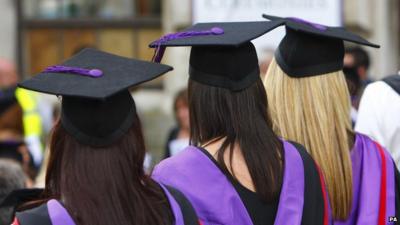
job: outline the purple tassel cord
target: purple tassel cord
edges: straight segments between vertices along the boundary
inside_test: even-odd
[[[103,75],[103,73],[101,70],[97,69],[87,69],[75,67],[64,66],[58,65],[54,65],[56,66],[50,66],[46,68],[43,72],[46,73],[67,73],[76,74],[80,75],[93,77],[95,78],[99,77]]]
[[[165,51],[166,46],[161,46],[162,44],[167,42],[171,40],[179,39],[197,36],[215,35],[219,35],[224,34],[224,30],[218,27],[214,27],[209,30],[199,31],[193,31],[179,32],[165,35],[153,43],[153,45],[156,45],[155,53],[154,54],[152,60],[154,62],[160,63]]]
[[[295,22],[296,22],[308,25],[318,30],[322,31],[326,31],[328,28],[326,26],[319,24],[308,21],[300,18],[294,17],[290,17],[286,18],[289,19]]]

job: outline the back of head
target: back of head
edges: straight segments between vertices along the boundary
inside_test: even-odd
[[[225,46],[210,46],[192,47],[190,58],[190,71],[191,79],[195,80],[201,83],[222,87],[235,91],[237,91],[248,87],[259,78],[259,67],[257,54],[254,45],[250,42],[237,47]]]
[[[21,167],[15,162],[8,160],[0,159],[0,202],[2,202],[6,196],[14,190],[24,188],[25,186],[26,177]],[[11,224],[13,209],[11,208],[1,208],[0,213],[0,224]]]
[[[295,78],[289,76],[281,69],[275,60],[273,60],[265,77],[264,83],[270,105],[269,110],[272,119],[275,132],[284,138],[293,140],[305,146],[308,151],[320,166],[324,174],[330,198],[335,219],[346,219],[351,209],[352,197],[352,173],[350,157],[350,147],[352,142],[351,129],[351,122],[349,114],[350,110],[350,100],[345,78],[342,72],[338,71],[311,77]]]
[[[274,199],[278,196],[282,179],[281,156],[281,151],[282,147],[279,140],[272,130],[270,120],[267,111],[267,100],[265,91],[260,78],[249,87],[239,91],[232,91],[228,89],[201,84],[197,81],[189,80],[189,102],[191,139],[191,143],[198,146],[217,140],[226,138],[218,152],[218,161],[227,172],[229,171],[223,158],[225,151],[229,151],[231,155],[235,144],[239,145],[245,160],[257,192],[264,200],[269,201]]]
[[[265,201],[275,200],[279,194],[283,173],[281,164],[282,146],[279,140],[272,130],[270,120],[267,113],[267,97],[260,78],[257,54],[254,45],[249,41],[255,37],[247,37],[232,45],[222,44],[232,39],[242,39],[236,34],[244,30],[245,24],[231,23],[233,24],[220,24],[226,27],[227,34],[221,37],[223,39],[205,41],[200,45],[193,46],[190,54],[189,83],[189,104],[191,143],[198,146],[224,139],[218,151],[217,160],[227,173],[232,172],[235,178],[235,172],[232,166],[234,146],[239,146],[257,193]],[[252,26],[258,27],[256,33],[265,33],[265,29],[269,29],[267,24],[252,23]],[[229,170],[224,159],[225,151],[229,156]]]
[[[168,66],[119,56],[93,49],[85,49],[59,65],[50,66],[32,78],[20,83],[19,86],[31,90],[62,96],[61,118],[55,127],[51,138],[49,162],[46,174],[46,188],[43,197],[47,200],[51,198],[61,200],[77,224],[114,224],[117,220],[119,224],[171,224],[173,219],[163,192],[159,186],[144,173],[143,164],[145,153],[144,142],[140,123],[132,97],[128,89],[144,82],[154,79],[172,69]]]
[[[125,134],[110,145],[99,147],[81,143],[74,137],[59,123],[55,126],[51,140],[49,162],[46,175],[46,186],[45,193],[48,198],[62,199],[65,206],[77,224],[112,224],[116,221],[120,224],[171,224],[172,215],[166,206],[164,195],[159,186],[152,181],[144,172],[143,165],[145,150],[140,122],[135,112],[132,125]]]
[[[268,94],[268,98],[271,104],[270,112],[274,122],[274,128],[282,137],[294,140],[304,145],[312,156],[319,164],[325,177],[333,212],[334,220],[345,220],[349,216],[352,205],[352,166],[350,156],[350,149],[354,141],[350,117],[350,98],[343,72],[344,41],[372,47],[379,48],[379,45],[370,42],[358,35],[348,31],[344,28],[328,26],[294,17],[282,18],[274,16],[263,15],[266,19],[275,20],[283,20],[286,28],[286,34],[280,43],[275,53],[275,57],[267,72],[264,84]]]

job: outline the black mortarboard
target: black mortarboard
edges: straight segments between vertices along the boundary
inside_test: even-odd
[[[157,49],[153,60],[160,62],[165,47],[172,46],[192,46],[189,63],[190,66],[189,71],[190,79],[207,85],[224,88],[236,91],[246,88],[255,82],[259,77],[259,69],[258,60],[255,48],[250,41],[270,31],[283,23],[283,21],[277,21],[267,22],[262,21],[258,22],[236,22],[214,23],[199,23],[180,32],[166,35],[158,40],[151,43],[150,47]]]
[[[135,108],[133,99],[127,89],[131,87],[153,79],[171,70],[172,67],[155,63],[126,58],[93,49],[84,49],[76,55],[59,65],[49,67],[43,72],[19,84],[20,87],[36,91],[63,96],[62,103],[61,122],[66,131],[80,142],[91,146],[100,147],[108,145],[114,142],[126,132],[132,124]]]
[[[263,17],[272,21],[282,21],[286,28],[286,34],[280,43],[275,53],[275,59],[283,71],[291,77],[306,77],[324,74],[341,70],[343,68],[344,46],[343,40],[372,47],[379,48],[379,45],[374,44],[357,35],[346,30],[342,27],[332,27],[314,23],[298,18],[291,17],[287,18],[282,18],[263,14]]]

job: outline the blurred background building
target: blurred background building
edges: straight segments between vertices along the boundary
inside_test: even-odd
[[[300,17],[330,25],[344,25],[346,28],[362,35],[371,41],[381,45],[381,50],[366,49],[370,53],[372,64],[369,72],[371,79],[378,79],[398,71],[400,63],[399,39],[400,23],[400,5],[399,0],[233,0],[0,0],[0,58],[6,58],[16,63],[21,78],[26,78],[41,71],[49,65],[56,64],[72,55],[84,47],[93,47],[120,55],[149,61],[154,52],[147,47],[149,43],[165,33],[174,32],[190,25],[194,22],[252,20],[262,20],[261,13],[283,16]],[[168,131],[174,123],[173,106],[174,95],[186,86],[189,48],[172,48],[167,50],[163,62],[174,66],[175,70],[159,79],[144,85],[133,92],[143,122],[148,148],[153,156],[153,163],[158,161],[162,155]],[[256,41],[261,65],[271,57],[275,46],[285,30],[279,29]],[[49,101],[57,102],[57,98],[49,98]]]

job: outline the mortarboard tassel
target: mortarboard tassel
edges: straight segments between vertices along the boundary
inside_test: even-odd
[[[224,30],[218,27],[214,27],[209,30],[199,31],[190,31],[173,33],[165,35],[159,39],[154,42],[153,43],[157,46],[154,53],[152,60],[153,62],[160,63],[164,54],[166,46],[161,46],[161,44],[169,41],[172,40],[190,37],[198,36],[215,35],[219,35],[224,34]]]
[[[63,66],[59,65],[53,65],[55,66],[50,66],[46,68],[43,72],[46,73],[69,73],[81,75],[88,76],[96,78],[102,76],[103,74],[103,72],[101,70],[97,69],[87,69],[76,67]]]

